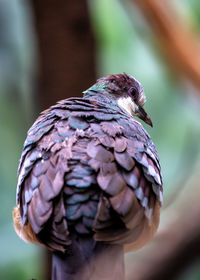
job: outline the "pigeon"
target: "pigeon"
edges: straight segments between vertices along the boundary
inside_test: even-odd
[[[83,97],[71,98],[61,100],[57,104],[42,112],[38,118],[29,130],[23,148],[18,171],[17,198],[17,204],[13,212],[14,226],[19,237],[25,241],[37,244],[45,247],[52,251],[52,280],[101,280],[124,280],[124,248],[127,244],[131,245],[132,250],[137,250],[152,240],[159,224],[160,210],[163,192],[161,170],[158,156],[154,143],[137,118],[152,126],[152,122],[149,116],[143,108],[146,99],[142,85],[132,75],[124,74],[108,75],[97,80],[95,84],[83,92]]]

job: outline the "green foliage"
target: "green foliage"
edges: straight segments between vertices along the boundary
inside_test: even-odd
[[[189,25],[195,29],[197,33],[199,33],[200,19],[200,2],[197,0],[175,0],[174,3],[178,11],[187,22]]]
[[[26,280],[31,279],[33,278],[38,280],[41,279],[41,267],[38,266],[38,257],[35,257],[37,256],[33,254],[29,257],[17,259],[16,261],[11,261],[4,266],[5,267],[0,267],[0,279],[15,280],[19,279],[20,280]],[[37,269],[34,268],[36,267]]]

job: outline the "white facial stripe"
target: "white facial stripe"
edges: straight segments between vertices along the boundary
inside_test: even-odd
[[[146,97],[142,91],[139,95],[138,105],[139,104],[141,106],[143,106],[144,105],[146,101]]]
[[[137,106],[131,98],[132,97],[120,97],[117,102],[118,102],[118,105],[125,110],[132,116],[136,110],[136,106]]]

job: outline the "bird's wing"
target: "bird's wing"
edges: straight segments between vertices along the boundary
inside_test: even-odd
[[[77,99],[62,100],[48,110],[44,111],[29,130],[25,141],[18,172],[17,201],[20,211],[22,226],[30,224],[33,231],[41,242],[52,248],[60,250],[70,243],[67,220],[71,223],[77,220],[76,229],[83,233],[88,233],[88,229],[91,225],[97,210],[98,198],[100,190],[93,187],[96,183],[96,178],[94,170],[87,164],[90,158],[87,154],[87,145],[90,141],[91,132],[90,123],[91,119],[97,122],[104,118],[110,120],[116,117],[116,112],[112,110],[110,111],[89,100]],[[84,228],[79,220],[84,213]],[[51,240],[46,240],[48,236]],[[47,228],[48,233],[44,232]],[[92,188],[89,187],[93,184]]]
[[[61,250],[70,243],[69,232],[72,228],[80,233],[88,234],[94,230],[96,240],[107,241],[114,243],[127,243],[138,239],[145,227],[145,220],[150,224],[154,218],[156,204],[161,202],[162,184],[160,174],[160,168],[155,148],[149,137],[138,123],[111,107],[107,108],[97,102],[85,99],[76,99],[72,98],[60,102],[43,113],[31,128],[26,139],[19,168],[19,173],[17,197],[20,208],[23,226],[28,222],[39,239],[51,248]]]
[[[127,243],[137,241],[140,237],[146,240],[140,241],[146,243],[148,236],[151,238],[155,232],[159,222],[159,209],[162,202],[162,180],[160,172],[160,167],[156,149],[149,136],[145,131],[140,124],[132,119],[128,119],[121,118],[115,121],[103,122],[99,125],[99,129],[104,133],[101,140],[101,133],[97,133],[97,137],[101,143],[97,145],[93,145],[88,149],[94,153],[89,155],[93,158],[89,163],[94,167],[98,166],[96,154],[103,154],[102,147],[106,151],[106,147],[110,145],[110,150],[111,154],[109,163],[105,163],[100,167],[98,172],[97,181],[102,190],[108,195],[102,196],[99,204],[95,227],[96,231],[96,239],[115,243],[122,242]],[[124,224],[120,228],[119,224],[112,225],[113,217],[111,217],[110,226],[108,222],[109,218],[106,219],[113,210]]]
[[[25,142],[19,167],[19,173],[17,191],[17,202],[20,206],[22,225],[30,224],[33,231],[37,236],[40,242],[39,234],[47,223],[50,222],[49,235],[55,239],[56,249],[62,250],[62,244],[69,245],[67,222],[63,218],[65,215],[65,211],[63,199],[61,194],[64,183],[64,174],[68,171],[67,158],[70,152],[68,147],[62,143],[63,137],[59,136],[64,134],[62,125],[64,121],[61,119],[68,119],[68,112],[61,109],[58,112],[49,110],[43,112],[36,122],[33,125],[28,132],[27,138]],[[68,130],[64,128],[65,132],[72,135],[73,131]],[[57,121],[61,121],[57,127]],[[45,243],[48,245],[48,238]]]

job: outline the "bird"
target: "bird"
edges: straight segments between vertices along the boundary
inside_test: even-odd
[[[152,126],[152,121],[143,107],[146,101],[146,97],[141,83],[128,73],[121,74],[110,74],[98,79],[95,84],[83,92],[83,97],[73,97],[59,101],[48,109],[43,111],[29,130],[24,145],[18,169],[17,202],[13,212],[14,227],[19,237],[25,241],[37,244],[45,247],[52,251],[52,280],[84,280],[88,279],[97,280],[124,280],[124,251],[127,246],[131,246],[131,250],[137,250],[151,241],[158,228],[163,197],[163,188],[161,170],[157,150],[149,135],[137,118]]]

